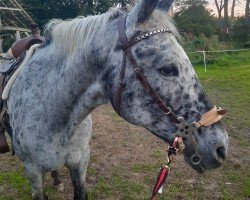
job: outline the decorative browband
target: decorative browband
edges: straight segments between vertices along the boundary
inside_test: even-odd
[[[156,29],[158,30],[151,31],[135,38],[135,42],[138,42],[151,36],[161,33],[165,33],[166,32],[171,33],[173,32],[169,29]]]

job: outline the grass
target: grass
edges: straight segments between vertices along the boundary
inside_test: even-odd
[[[1,192],[0,195],[0,199],[3,200],[13,199],[13,197],[18,196],[20,200],[26,200],[30,198],[31,194],[29,182],[24,173],[24,172],[23,168],[19,168],[17,171],[13,171],[0,173],[0,186],[2,190],[7,191],[12,191],[7,193],[5,192]]]
[[[31,199],[31,189],[29,181],[26,175],[23,167],[22,166],[17,170],[12,170],[8,172],[0,172],[0,200],[15,200],[13,199],[22,200],[26,200]],[[59,195],[57,195],[56,191],[50,187],[46,186],[45,189],[45,193],[49,196],[53,196],[53,200],[59,200]]]
[[[111,110],[107,107],[104,108],[106,114],[110,116],[113,120],[115,123],[120,124],[125,121],[113,110]]]
[[[226,108],[228,108],[228,114],[225,120],[224,120],[226,125],[229,126],[230,130],[229,134],[240,142],[242,146],[247,146],[249,141],[249,137],[247,137],[250,125],[249,109],[250,105],[250,79],[249,81],[250,73],[250,65],[244,65],[240,66],[234,66],[222,67],[212,66],[208,67],[206,74],[201,67],[196,67],[197,73],[209,97],[217,104]],[[242,131],[242,134],[237,134],[233,129],[237,127],[237,131]]]
[[[240,153],[241,150],[249,149],[249,144],[250,140],[249,136],[250,126],[250,119],[249,115],[250,107],[250,64],[244,64],[246,65],[226,66],[221,67],[215,66],[209,66],[205,74],[203,67],[196,67],[196,70],[201,82],[205,89],[209,97],[217,104],[226,108],[228,108],[228,113],[224,121],[228,131],[229,135],[234,141],[238,148],[235,153]],[[224,199],[245,199],[250,198],[250,173],[249,168],[245,162],[238,162],[226,167],[226,170],[224,175],[224,179],[228,182],[234,185],[237,191],[231,191],[225,188],[222,189],[223,193]],[[250,155],[242,155],[244,159],[244,157]]]
[[[90,192],[90,200],[101,199],[107,199],[110,197],[115,196],[119,196],[120,199],[129,200],[137,199],[139,195],[140,196],[143,196],[145,189],[143,185],[139,183],[131,182],[126,180],[127,178],[120,167],[116,167],[110,179],[107,179],[102,176],[99,179],[98,183]]]

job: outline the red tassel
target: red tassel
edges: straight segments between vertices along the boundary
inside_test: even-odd
[[[167,175],[168,175],[169,167],[167,166],[162,166],[162,167],[158,176],[156,184],[155,184],[153,192],[151,197],[150,200],[153,200],[154,198],[155,197],[162,186],[166,181]]]

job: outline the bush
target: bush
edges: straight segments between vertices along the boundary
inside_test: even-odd
[[[243,46],[245,48],[250,48],[250,41],[248,41],[244,43]]]
[[[205,35],[201,34],[199,37],[193,36],[186,36],[185,39],[184,44],[184,48],[187,52],[200,51],[204,50],[209,51],[220,50],[225,49],[229,49],[233,48],[231,44],[229,43],[220,42],[217,35],[214,35],[209,38],[208,39]]]
[[[242,44],[241,45],[242,47],[244,42],[246,42],[250,40],[250,26],[248,22],[247,24],[247,20],[243,17],[239,18],[236,19],[236,20],[232,22],[232,27],[230,32],[230,36],[232,41],[236,41]]]

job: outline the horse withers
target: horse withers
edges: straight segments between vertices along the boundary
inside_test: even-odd
[[[161,139],[169,143],[173,142],[177,128],[170,116],[170,111],[176,116],[182,116],[187,125],[197,121],[202,115],[212,109],[212,105],[205,94],[198,80],[194,70],[184,50],[178,43],[178,33],[167,12],[171,4],[171,0],[139,0],[137,4],[126,14],[118,8],[111,10],[104,14],[85,18],[81,17],[69,21],[53,20],[47,25],[46,32],[47,39],[41,47],[37,48],[33,56],[27,63],[12,87],[8,101],[10,124],[13,130],[13,143],[15,151],[23,162],[32,186],[32,193],[33,199],[44,199],[43,188],[43,174],[65,166],[69,169],[74,188],[74,199],[86,199],[85,180],[90,153],[89,147],[92,125],[90,114],[93,109],[100,105],[110,103],[115,107],[119,101],[119,115],[130,123],[144,127]],[[186,147],[184,153],[185,160],[193,168],[199,172],[219,167],[224,161],[227,155],[228,141],[227,132],[219,121],[208,126],[203,126],[192,131],[192,137],[196,144],[200,158],[199,162],[195,163],[190,159],[195,151],[193,143],[188,139],[184,140]],[[125,47],[120,40],[117,27],[123,17],[125,33],[121,36],[129,41]],[[167,104],[168,111],[162,107]],[[153,96],[151,88],[155,91]],[[155,101],[159,97],[161,101]],[[122,90],[117,89],[122,86]]]

